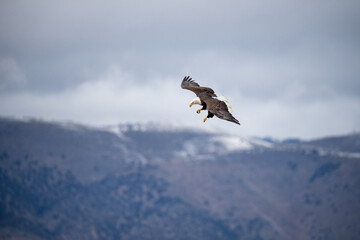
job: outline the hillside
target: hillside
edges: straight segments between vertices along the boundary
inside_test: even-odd
[[[360,134],[355,134],[305,141],[273,141],[269,139],[247,138],[216,132],[197,131],[187,128],[162,128],[155,125],[126,124],[113,127],[95,128],[74,124],[55,123],[32,120],[24,121],[0,118],[0,239],[216,239],[360,239]]]

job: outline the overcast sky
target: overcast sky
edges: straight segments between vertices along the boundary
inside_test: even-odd
[[[153,122],[190,125],[200,128],[214,128],[246,136],[271,136],[276,138],[299,137],[304,139],[360,131],[360,0],[314,0],[308,1],[278,0],[266,1],[248,0],[224,1],[182,0],[112,1],[68,0],[56,1],[0,0],[0,115],[14,117],[34,117],[47,120],[70,121],[95,125],[103,125],[132,122],[140,123]],[[190,75],[201,85],[213,88],[218,95],[223,94],[230,100],[236,118],[241,122],[241,126],[214,118],[202,123],[206,113],[196,114],[197,107],[189,108],[189,103],[195,96],[192,92],[181,89],[180,84],[184,75]]]

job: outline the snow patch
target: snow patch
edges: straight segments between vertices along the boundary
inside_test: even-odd
[[[182,149],[175,154],[180,157],[209,156],[216,154],[225,154],[230,153],[236,151],[250,151],[258,149],[269,148],[274,147],[271,143],[257,139],[251,138],[247,138],[234,135],[222,134],[212,134],[209,136],[202,136],[186,141],[183,145]]]
[[[122,132],[120,127],[116,125],[117,126],[107,126],[102,129],[109,132],[110,132],[114,134],[120,138],[125,138],[123,134],[123,132]]]
[[[211,138],[211,139],[214,143],[218,143],[220,144],[228,151],[245,150],[249,150],[253,149],[254,146],[252,145],[250,141],[240,137],[234,136],[216,136]]]

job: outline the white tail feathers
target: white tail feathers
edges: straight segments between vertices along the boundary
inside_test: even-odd
[[[232,107],[229,102],[227,98],[224,96],[222,95],[216,98],[219,100],[225,102],[225,103],[227,106],[229,112],[232,113]]]

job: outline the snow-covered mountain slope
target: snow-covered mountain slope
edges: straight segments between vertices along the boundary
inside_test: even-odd
[[[0,118],[0,239],[208,239],[359,239],[360,181],[359,134],[354,134],[308,141],[292,140],[281,141],[233,135],[217,131],[201,131],[188,127],[152,124],[131,124],[102,127],[91,127],[70,123],[52,123],[33,120],[21,121]]]

